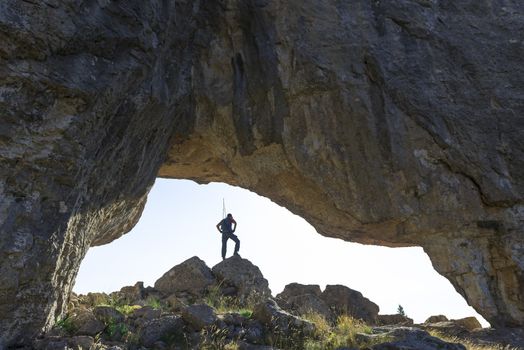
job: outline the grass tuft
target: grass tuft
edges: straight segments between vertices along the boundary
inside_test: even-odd
[[[115,307],[115,309],[125,315],[129,315],[133,313],[136,310],[141,308],[141,306],[139,305],[119,305]]]
[[[478,344],[470,340],[453,336],[450,336],[442,333],[435,330],[428,330],[428,333],[433,336],[441,339],[448,342],[455,343],[459,343],[465,346],[467,350],[519,350],[519,348],[515,347],[493,344]]]
[[[337,318],[336,324],[332,326],[323,316],[317,313],[306,313],[303,317],[316,325],[316,329],[314,338],[305,340],[304,349],[309,350],[329,350],[344,347],[360,347],[365,344],[359,344],[355,336],[359,333],[371,334],[372,328],[362,321],[347,315],[343,315]]]

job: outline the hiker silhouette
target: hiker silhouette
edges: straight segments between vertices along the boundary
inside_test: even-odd
[[[232,214],[228,213],[227,216],[216,225],[217,229],[222,235],[222,257],[223,261],[225,258],[227,247],[227,242],[229,238],[235,242],[234,256],[235,255],[239,256],[238,252],[240,247],[240,242],[238,238],[234,233],[237,227],[237,223],[233,218]],[[233,226],[234,223],[234,228]]]

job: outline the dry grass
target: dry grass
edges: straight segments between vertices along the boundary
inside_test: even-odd
[[[326,321],[324,317],[316,313],[308,313],[302,316],[311,322],[315,324],[316,328],[314,339],[307,339],[304,345],[304,349],[309,350],[323,350],[336,349],[342,347],[358,347],[363,344],[359,344],[356,338],[358,333],[371,334],[371,327],[361,321],[346,315],[340,316],[333,327]]]
[[[499,345],[487,345],[477,344],[467,339],[446,335],[437,331],[433,330],[427,331],[433,336],[441,339],[445,341],[455,343],[459,343],[465,346],[467,350],[519,350],[519,348],[509,346]]]

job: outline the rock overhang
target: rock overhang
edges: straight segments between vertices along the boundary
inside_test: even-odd
[[[519,99],[524,74],[513,35],[524,27],[524,22],[515,14],[524,10],[518,1],[502,7],[479,4],[451,4],[410,2],[372,3],[361,1],[341,4],[330,1],[219,2],[205,1],[198,6],[185,2],[146,2],[73,4],[59,1],[55,6],[24,2],[6,2],[0,18],[3,41],[0,52],[3,111],[0,190],[4,199],[0,207],[3,252],[0,256],[3,287],[1,334],[10,343],[49,326],[61,312],[81,260],[89,246],[107,243],[128,231],[139,218],[147,192],[156,176],[225,182],[245,187],[269,198],[309,221],[322,234],[359,242],[389,245],[420,245],[427,251],[437,271],[446,276],[473,307],[494,325],[522,325],[524,321],[522,232],[524,175],[522,108]],[[10,249],[23,237],[32,237],[22,250]]]

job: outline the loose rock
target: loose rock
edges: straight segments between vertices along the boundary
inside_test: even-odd
[[[69,318],[75,335],[80,335],[95,336],[101,332],[105,329],[105,324],[97,319],[92,311],[86,309],[80,308],[73,311]]]
[[[183,331],[183,323],[182,319],[178,316],[173,316],[165,316],[146,322],[139,330],[139,337],[141,344],[147,347],[153,346],[156,342],[162,340],[166,337],[172,337],[177,335],[181,335]]]
[[[186,323],[190,325],[197,331],[198,331],[213,324],[217,321],[217,317],[214,309],[206,304],[194,304],[196,305],[191,305],[183,309],[181,314],[183,319]]]

